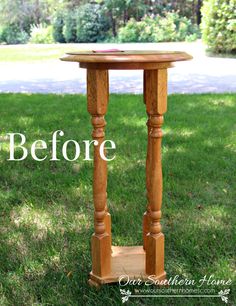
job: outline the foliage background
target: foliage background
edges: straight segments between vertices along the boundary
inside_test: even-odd
[[[127,41],[127,39],[133,30],[130,30],[130,24],[136,28],[144,26],[148,28],[150,33],[150,22],[154,25],[151,28],[152,32],[149,38],[142,39],[144,42],[149,41],[168,41],[183,40],[189,35],[196,34],[191,39],[195,39],[200,35],[196,26],[200,23],[200,14],[201,0],[165,1],[150,0],[146,1],[122,0],[73,1],[63,0],[59,1],[51,0],[18,0],[14,1],[8,0],[1,0],[0,5],[0,41],[10,44],[23,43],[28,41],[42,43],[45,37],[45,44],[49,41],[48,34],[51,30],[46,27],[51,26],[54,28],[51,36],[55,42],[84,42],[109,41]],[[182,35],[175,35],[169,39],[168,31],[172,29],[178,33],[178,25],[184,17],[190,26],[182,28]],[[162,27],[162,31],[166,28],[166,35],[160,35],[157,40],[156,33],[161,23],[167,23]],[[35,32],[37,32],[37,40],[35,37]],[[34,38],[30,39],[33,33]]]
[[[18,0],[14,1],[8,0],[0,0],[0,43],[14,44],[30,42],[35,43],[48,43],[57,42],[62,43],[79,42],[149,42],[172,41],[193,41],[201,37],[199,26],[201,24],[203,39],[210,50],[216,53],[236,53],[236,0],[183,0],[179,1],[153,0],[98,0],[94,1],[78,0]]]
[[[202,9],[203,15],[203,21],[201,26],[204,40],[207,44],[210,50],[217,53],[236,53],[236,0],[208,0],[205,1]]]

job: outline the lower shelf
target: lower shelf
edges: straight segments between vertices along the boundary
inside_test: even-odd
[[[140,279],[144,281],[148,279],[148,275],[145,272],[145,251],[143,250],[143,246],[130,246],[126,247],[112,246],[111,265],[111,274],[105,277],[100,277],[96,275],[91,272],[89,281],[90,285],[96,285],[110,283],[114,282],[118,282],[121,276],[127,277],[131,280]],[[161,275],[155,276],[155,280],[163,280],[167,277],[165,272]]]

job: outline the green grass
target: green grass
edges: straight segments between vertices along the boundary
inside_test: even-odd
[[[21,162],[7,162],[9,151],[8,141],[3,137],[9,132],[21,132],[27,136],[28,144],[37,139],[50,140],[53,130],[62,129],[65,133],[65,140],[72,139],[83,140],[90,139],[91,129],[89,116],[86,110],[86,97],[81,95],[42,95],[0,94],[0,131],[2,148],[0,155],[0,305],[122,305],[118,284],[106,285],[99,292],[87,285],[88,273],[91,269],[90,246],[90,237],[93,232],[92,176],[92,162],[84,161],[82,157],[76,162],[67,162],[63,160],[59,162],[36,162],[30,158]],[[204,276],[214,274],[215,278],[226,279],[231,278],[234,283],[230,287],[229,306],[236,303],[235,283],[236,207],[236,124],[235,120],[236,108],[236,94],[215,95],[205,94],[203,95],[170,95],[168,102],[168,112],[165,116],[163,146],[163,174],[164,178],[163,213],[162,225],[165,236],[165,266],[168,277],[177,275],[197,280]],[[145,190],[146,112],[141,96],[129,95],[111,95],[107,117],[107,138],[115,141],[117,147],[115,160],[109,163],[108,202],[113,224],[113,245],[134,245],[142,243],[142,215],[146,207]],[[133,298],[126,305],[224,305],[220,298]],[[216,291],[225,288],[221,287],[213,287]]]
[[[40,44],[36,45],[32,44],[28,44],[24,45],[12,45],[6,46],[0,45],[0,62],[27,62],[47,60],[56,60],[66,52],[73,51],[77,50],[78,52],[81,48],[79,44],[56,44],[48,45]]]

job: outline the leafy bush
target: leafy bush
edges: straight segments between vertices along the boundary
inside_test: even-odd
[[[186,39],[191,40],[196,40],[199,36],[199,31],[197,26],[192,24],[190,20],[185,17],[178,16],[178,13],[175,13],[167,13],[163,16],[158,15],[154,17],[145,16],[142,20],[138,22],[134,19],[129,20],[125,27],[120,28],[118,34],[118,40],[121,42],[150,42],[173,41],[182,41]]]
[[[88,3],[80,7],[77,14],[76,23],[76,27],[77,41],[80,42],[94,42],[101,41],[105,39],[106,32],[107,32],[110,26],[109,22],[100,5],[98,4],[94,4]]]
[[[76,11],[72,11],[68,10],[65,14],[64,20],[63,31],[63,36],[66,42],[75,42],[76,40],[76,16],[77,12]]]
[[[133,18],[131,18],[125,26],[119,29],[118,34],[118,40],[121,42],[135,42],[139,41],[139,35],[141,31],[141,26],[140,22],[135,22],[137,21]],[[145,39],[144,41],[146,41]]]
[[[161,39],[159,40],[159,38],[160,37],[156,36],[156,40],[158,41],[175,41],[178,40],[178,36],[177,27],[176,23],[180,21],[176,18],[179,18],[178,14],[172,13],[167,13],[165,17],[159,19],[159,29],[161,30],[156,33],[160,34]]]
[[[53,30],[53,38],[55,42],[64,43],[65,41],[64,34],[63,36],[64,19],[64,15],[62,11],[57,11],[53,18],[52,22]]]
[[[4,28],[0,25],[0,44],[4,42],[2,38],[2,33]]]
[[[187,42],[191,42],[196,41],[199,37],[200,36],[196,33],[192,33],[194,34],[187,35],[185,38],[186,43]]]
[[[206,43],[211,51],[218,53],[230,53],[228,52],[236,53],[236,15],[235,0],[206,0],[202,8],[202,22],[201,27],[202,31],[203,39]]]
[[[46,26],[41,24],[36,26],[35,25],[31,27],[31,34],[29,42],[32,43],[37,43],[41,44],[46,43],[44,44],[49,44],[54,42],[53,37],[53,30],[52,26]]]
[[[1,42],[3,42],[7,44],[23,44],[27,42],[29,38],[29,36],[26,32],[22,30],[17,26],[13,24],[9,24],[11,25],[6,25],[1,28],[0,39]]]

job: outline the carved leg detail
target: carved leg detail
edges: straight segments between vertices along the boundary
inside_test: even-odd
[[[146,185],[147,203],[147,207],[143,217],[143,246],[144,250],[146,250],[147,240],[147,234],[149,233],[150,229],[150,177],[149,172],[150,174],[151,156],[151,147],[150,134],[151,130],[150,125],[150,119],[148,118],[147,124],[148,136],[147,147],[146,166]]]
[[[93,187],[94,215],[94,227],[95,231],[92,237],[92,274],[102,277],[109,275],[111,268],[111,243],[110,216],[107,210],[107,195],[106,191],[107,187],[107,162],[100,157],[100,147],[105,138],[105,127],[106,123],[104,117],[107,109],[108,99],[108,72],[105,70],[88,70],[87,74],[88,110],[92,116],[93,134],[92,132],[93,139],[98,142],[94,146],[94,164]]]
[[[147,236],[147,243],[146,256],[147,260],[146,269],[147,274],[151,274],[158,275],[162,274],[164,270],[164,236],[161,232],[161,226],[160,222],[161,216],[162,192],[162,178],[161,155],[161,140],[162,134],[161,129],[161,125],[163,121],[163,116],[152,116],[150,120],[152,129],[151,132],[152,153],[151,170],[150,177],[151,175],[150,190],[150,217],[151,221],[149,234]]]
[[[149,232],[146,236],[146,241],[145,245],[146,253],[146,274],[151,275],[160,276],[164,274],[164,236],[161,231],[161,226],[160,222],[161,218],[162,192],[162,176],[161,153],[161,144],[162,132],[161,127],[163,123],[163,114],[166,110],[167,100],[167,76],[166,69],[162,69],[158,70],[151,70],[145,71],[144,77],[145,79],[145,89],[146,91],[145,96],[147,113],[149,118],[148,121],[148,125],[149,129],[146,170],[147,198],[148,202]]]
[[[150,117],[147,112],[148,117],[147,124],[147,145],[146,166],[146,187],[147,205],[146,210],[143,216],[143,249],[146,250],[147,242],[147,234],[149,233],[150,229],[150,206],[149,202],[150,188],[150,178],[149,174],[150,172],[151,152],[150,131],[151,133],[150,122]],[[144,100],[144,104],[146,104],[146,100],[148,99],[147,85],[148,75],[148,71],[144,70],[143,79]]]

